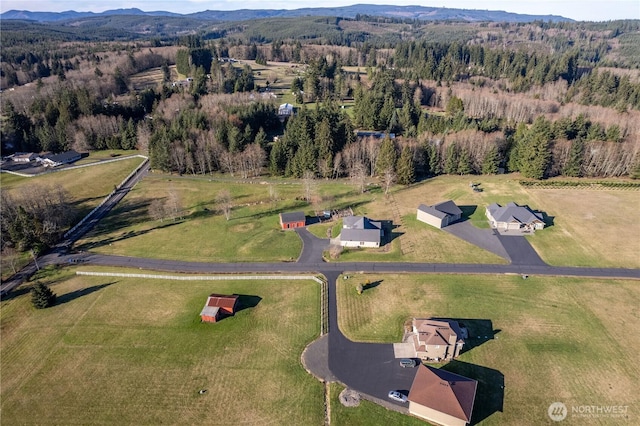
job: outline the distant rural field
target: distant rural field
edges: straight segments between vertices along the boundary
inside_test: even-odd
[[[631,331],[639,321],[640,289],[636,281],[532,277],[525,280],[518,276],[400,275],[371,275],[349,274],[350,279],[338,281],[338,316],[341,329],[350,339],[377,342],[399,342],[402,337],[403,324],[412,317],[437,317],[458,319],[468,327],[472,336],[467,342],[462,356],[443,368],[465,375],[493,378],[497,383],[484,383],[490,395],[480,395],[481,403],[505,407],[486,419],[482,424],[546,424],[548,406],[554,401],[563,401],[567,406],[592,405],[620,405],[629,407],[629,417],[624,419],[568,419],[567,424],[619,424],[637,419],[640,400],[635,390],[640,379],[640,336]],[[376,285],[358,295],[355,286],[368,280]],[[505,389],[496,385],[502,375]]]
[[[54,308],[33,310],[28,294],[19,294],[8,300],[3,300],[0,315],[2,338],[0,342],[2,379],[0,386],[2,397],[2,424],[214,424],[319,425],[323,423],[323,386],[302,368],[300,358],[303,348],[319,334],[319,285],[310,281],[176,281],[75,276],[72,270],[49,272],[42,280],[50,284],[60,301]],[[239,294],[250,305],[233,316],[214,324],[201,324],[199,314],[209,293]]]

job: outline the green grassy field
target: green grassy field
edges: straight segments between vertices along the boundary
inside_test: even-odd
[[[304,348],[319,333],[319,288],[316,283],[303,281],[177,281],[76,276],[68,270],[50,272],[44,279],[58,295],[59,303],[50,309],[36,310],[31,307],[29,295],[23,294],[2,302],[0,313],[2,336],[0,343],[2,379],[0,386],[2,397],[2,424],[267,424],[318,425],[323,423],[323,386],[302,368],[300,356]],[[209,293],[241,294],[241,302],[249,307],[215,324],[201,324],[199,314]],[[199,395],[199,389],[207,389],[207,394]]]
[[[504,375],[504,410],[488,416],[485,424],[543,424],[549,421],[545,411],[552,402],[561,401],[568,405],[627,405],[631,411],[640,404],[640,398],[635,391],[640,377],[640,335],[631,331],[640,318],[640,287],[637,281],[531,277],[525,281],[518,276],[398,275],[354,275],[347,280],[340,279],[338,283],[338,307],[340,328],[349,337],[356,340],[380,342],[399,342],[401,338],[405,321],[413,317],[439,317],[460,319],[473,335],[486,334],[490,339],[469,338],[464,352],[457,361],[444,368],[464,374],[498,378]],[[358,295],[354,286],[367,281],[378,284]],[[595,419],[587,424],[619,424],[620,419]],[[584,424],[585,419],[569,419],[566,424]],[[630,419],[634,422],[637,414],[633,410]],[[501,393],[490,385],[487,390]]]
[[[342,183],[331,182],[319,185],[318,193],[327,199],[314,206],[300,200],[303,194],[302,185],[288,181],[275,180],[273,184],[276,189],[278,200],[272,204],[269,195],[269,184],[253,183],[237,183],[228,179],[219,180],[197,177],[180,177],[158,174],[151,174],[141,182],[95,230],[77,244],[77,248],[105,253],[184,260],[225,262],[234,261],[290,261],[298,258],[303,244],[294,232],[280,230],[278,213],[301,210],[310,216],[316,209],[341,208],[366,202],[368,196],[354,193],[351,187]],[[181,220],[152,220],[148,213],[148,208],[152,200],[166,198],[170,189],[180,195],[184,215]],[[226,220],[215,205],[216,194],[226,188],[231,194],[233,207],[230,220]]]
[[[69,202],[75,210],[77,220],[87,214],[95,207],[113,190],[114,186],[123,181],[143,160],[139,158],[132,158],[110,163],[77,169],[52,173],[30,178],[4,173],[0,173],[0,186],[11,195],[19,197],[30,193],[30,188],[37,185],[42,185],[48,187],[63,187],[70,196]],[[13,255],[2,254],[1,263],[2,279],[6,278],[13,274],[13,267],[10,265]],[[31,260],[31,255],[27,253],[18,254],[15,265],[18,270]],[[108,158],[101,154],[97,154],[96,158]]]
[[[460,206],[466,206],[463,210],[473,211],[469,218],[475,226],[486,228],[485,210],[487,205],[496,202],[502,205],[512,201],[546,213],[552,225],[527,238],[543,259],[551,265],[568,266],[613,267],[640,268],[640,239],[628,237],[632,235],[640,235],[640,198],[635,190],[539,189],[520,186],[518,174],[491,176],[474,176],[473,182],[479,183],[484,192],[473,192],[469,186],[470,176],[441,176],[395,192],[394,196],[401,216],[415,218],[417,205],[421,203],[431,205],[451,198]],[[456,245],[456,250],[446,251],[453,244],[460,244],[457,238],[415,220],[407,220],[406,224],[398,230],[414,238],[413,246],[421,248],[417,252],[437,256],[442,254],[443,261],[455,262],[455,256],[466,257],[467,247]],[[373,214],[385,212],[389,208],[383,205],[377,207],[372,203],[369,207]]]
[[[28,193],[30,185],[60,186],[68,192],[72,204],[79,209],[79,215],[87,213],[102,201],[104,197],[113,191],[114,185],[120,184],[138,165],[142,163],[143,159],[137,157],[93,166],[47,174],[29,178],[5,173],[0,174],[0,184],[3,190],[13,194],[23,190]]]
[[[512,201],[543,211],[549,216],[551,226],[527,238],[544,260],[553,265],[619,267],[640,268],[640,239],[627,239],[627,235],[640,235],[640,223],[637,219],[640,202],[636,191],[608,190],[542,189],[524,188],[518,183],[517,176],[483,176],[480,182],[483,192],[478,193],[471,190],[468,177],[443,176],[408,187],[395,187],[390,198],[386,198],[378,186],[371,185],[362,195],[345,181],[317,181],[317,190],[322,200],[313,205],[300,200],[305,191],[299,181],[277,179],[258,183],[240,183],[230,179],[152,174],[143,181],[94,232],[81,242],[79,247],[104,253],[208,261],[240,261],[289,260],[297,258],[301,245],[293,233],[281,233],[278,229],[278,213],[299,210],[311,216],[314,211],[352,207],[356,215],[365,215],[375,220],[392,220],[392,241],[379,249],[351,250],[342,254],[338,261],[391,261],[449,263],[507,263],[504,259],[470,244],[442,230],[436,229],[416,220],[416,208],[420,203],[431,204],[451,198],[461,205],[475,226],[486,229],[485,207],[492,202],[505,203]],[[174,189],[183,200],[183,219],[178,221],[152,221],[147,212],[151,200],[166,198],[170,187]],[[215,199],[217,192],[228,187],[233,197],[232,220],[226,221],[216,210]],[[335,224],[326,223],[310,226],[310,232],[325,239],[328,227],[332,227],[334,237],[339,227]],[[278,200],[274,203],[269,200],[269,184],[276,188]]]

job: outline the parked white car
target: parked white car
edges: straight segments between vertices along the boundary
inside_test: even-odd
[[[397,402],[403,403],[407,402],[407,396],[397,390],[389,391],[388,398]]]

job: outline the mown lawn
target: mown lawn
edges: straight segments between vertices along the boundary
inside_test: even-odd
[[[405,321],[413,317],[439,317],[460,319],[473,333],[459,359],[443,368],[485,378],[492,377],[496,383],[484,383],[488,392],[494,392],[493,400],[482,403],[504,407],[502,412],[487,413],[486,424],[543,424],[549,421],[546,411],[551,402],[562,401],[569,407],[584,405],[627,405],[631,409],[638,406],[640,399],[635,390],[640,379],[640,335],[632,331],[640,319],[640,287],[637,281],[534,277],[524,280],[520,276],[396,275],[350,275],[350,279],[338,281],[338,313],[341,330],[352,339],[379,342],[398,342],[401,338]],[[358,296],[355,286],[368,280],[375,285]],[[620,419],[588,419],[591,424],[619,424]],[[584,424],[585,418],[568,418],[566,424]],[[500,402],[495,399],[503,392],[504,396]],[[500,387],[500,380],[504,381],[504,391]]]
[[[323,424],[323,386],[305,371],[299,359],[303,350],[319,333],[319,288],[315,282],[259,281],[176,281],[76,276],[66,270],[51,273],[44,279],[58,295],[59,303],[50,309],[34,310],[26,293],[2,302],[0,313],[2,336],[0,344],[2,377],[2,424]],[[241,294],[241,302],[249,307],[216,324],[201,324],[199,314],[209,293]],[[197,392],[202,389],[208,390],[203,396]]]
[[[228,179],[217,180],[205,177],[179,177],[152,173],[140,183],[93,231],[77,244],[78,249],[96,251],[101,253],[210,262],[253,261],[293,261],[299,256],[303,244],[294,232],[280,230],[279,213],[301,210],[309,216],[324,209],[339,209],[366,202],[367,195],[355,194],[352,187],[343,183],[330,182],[318,185],[317,192],[325,200],[312,205],[303,200],[303,189],[299,182],[276,180],[268,182],[238,183]],[[167,200],[171,191],[178,194],[182,206],[181,219],[154,220],[149,214],[149,207],[154,199]],[[217,193],[227,189],[232,197],[231,219],[227,221],[216,202]],[[270,185],[276,188],[277,200],[272,201],[269,194]]]
[[[520,186],[518,174],[492,176],[441,176],[393,192],[401,216],[415,218],[417,206],[421,203],[431,205],[451,198],[465,211],[474,226],[488,228],[485,217],[486,206],[494,202],[503,205],[511,201],[545,213],[550,226],[527,238],[542,258],[549,264],[561,266],[584,266],[640,268],[640,239],[628,237],[640,234],[640,195],[633,190],[539,189]],[[400,239],[402,244],[408,234],[413,240],[413,245],[426,261],[437,252],[442,254],[443,261],[457,262],[456,256],[465,257],[469,251],[456,238],[421,222],[408,220],[398,231],[406,233]],[[481,192],[474,192],[469,185],[471,181],[480,184]],[[376,211],[384,212],[386,207],[381,205]]]

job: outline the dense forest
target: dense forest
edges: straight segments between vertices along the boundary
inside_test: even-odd
[[[352,19],[310,17],[290,19],[278,18],[230,23],[202,29],[190,35],[109,42],[68,31],[51,39],[5,26],[2,33],[1,73],[3,114],[2,127],[3,153],[77,150],[138,149],[148,153],[155,168],[171,172],[201,174],[220,172],[245,177],[266,173],[299,177],[308,172],[327,178],[391,175],[400,184],[439,174],[472,174],[514,172],[537,179],[561,175],[610,177],[639,175],[640,87],[637,58],[629,40],[639,40],[640,22],[577,23],[561,22],[448,24],[359,16]],[[269,85],[287,77],[272,75],[261,88],[255,69],[273,62],[288,63],[299,69],[287,84],[270,93]],[[155,70],[161,79],[143,90],[134,86],[139,75]],[[278,117],[278,104],[287,101],[297,104],[293,117]],[[356,130],[380,131],[378,136],[358,137]]]

